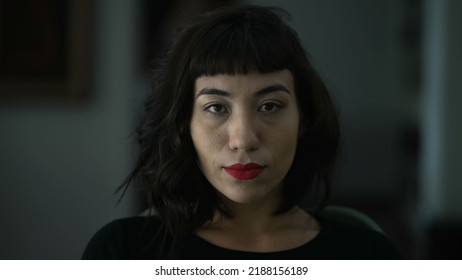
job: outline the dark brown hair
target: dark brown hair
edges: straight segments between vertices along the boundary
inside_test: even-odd
[[[339,145],[339,131],[336,112],[327,88],[310,62],[294,30],[285,23],[286,12],[277,8],[250,6],[236,6],[221,9],[202,15],[181,31],[158,61],[153,77],[153,89],[145,104],[146,112],[137,130],[140,147],[139,158],[133,171],[122,186],[126,188],[132,181],[140,179],[145,191],[148,205],[155,209],[162,222],[161,234],[167,239],[172,240],[161,257],[176,257],[188,237],[199,227],[209,220],[217,210],[227,215],[215,191],[196,165],[196,155],[189,129],[193,104],[193,88],[195,80],[202,75],[233,74],[246,74],[251,68],[266,73],[287,69],[292,73],[301,116],[300,133],[294,161],[285,179],[283,202],[277,213],[283,213],[300,203],[306,194],[313,203],[313,210],[323,208],[329,194],[332,173]]]

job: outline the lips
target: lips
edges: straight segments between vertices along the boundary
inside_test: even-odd
[[[224,167],[224,170],[233,177],[239,180],[250,180],[255,178],[261,174],[264,171],[265,167],[257,164],[256,163],[252,163],[244,164],[239,163]]]

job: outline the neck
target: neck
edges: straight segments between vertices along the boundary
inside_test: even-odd
[[[254,201],[248,204],[234,202],[224,199],[223,201],[231,217],[224,216],[220,212],[216,211],[212,220],[197,230],[196,234],[203,239],[217,246],[235,250],[259,252],[268,252],[285,250],[299,246],[307,242],[316,236],[319,231],[319,226],[316,220],[300,208],[296,207],[284,213],[276,215],[275,212],[280,204],[278,199],[273,200],[267,197],[261,201]]]
[[[248,204],[236,203],[228,200],[224,203],[231,216],[232,217],[226,217],[217,211],[212,220],[206,226],[231,229],[238,231],[244,231],[250,233],[267,232],[267,231],[290,226],[294,220],[300,221],[301,216],[305,217],[307,213],[299,208],[295,207],[285,213],[279,214],[275,214],[276,211],[279,205],[279,201],[271,203],[272,202],[265,202]]]

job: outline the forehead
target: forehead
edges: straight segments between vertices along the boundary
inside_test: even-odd
[[[238,74],[234,75],[224,74],[220,74],[212,76],[201,76],[195,80],[194,91],[196,93],[205,88],[214,88],[224,90],[256,90],[269,85],[275,85],[279,84],[289,88],[292,92],[294,89],[294,84],[293,77],[290,71],[286,69],[268,73],[262,73],[255,71],[248,72],[247,74]]]

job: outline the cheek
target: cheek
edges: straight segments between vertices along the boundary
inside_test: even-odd
[[[284,131],[286,132],[281,132],[280,135],[285,135],[283,136],[274,138],[274,147],[276,148],[278,155],[278,157],[286,160],[291,161],[291,159],[293,159],[297,146],[298,133],[294,133],[294,131]]]
[[[285,162],[290,162],[291,163],[294,157],[297,147],[299,136],[299,129],[298,118],[293,118],[291,122],[287,122],[284,126],[277,130],[276,129],[277,133],[274,134],[272,138],[272,144],[277,154],[276,156]]]
[[[215,157],[217,156],[223,141],[223,133],[218,129],[210,127],[201,123],[196,122],[191,124],[191,135],[192,141],[198,157],[199,164],[202,169],[206,168],[215,162]]]

